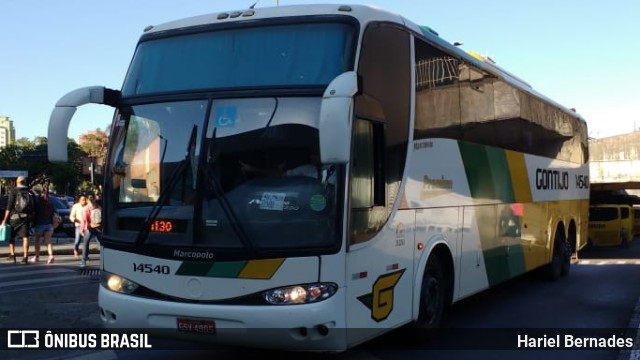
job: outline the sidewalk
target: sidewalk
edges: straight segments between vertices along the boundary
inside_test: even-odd
[[[55,233],[52,238],[53,250],[54,256],[59,255],[73,255],[73,251],[74,239],[69,237],[62,233]],[[6,241],[0,243],[0,261],[2,261],[9,256],[9,243]],[[23,255],[22,245],[22,240],[16,240],[16,250],[14,251],[19,262]],[[92,240],[89,245],[89,254],[99,254],[100,251],[96,241]],[[35,245],[33,236],[30,237],[29,254],[30,257],[35,254]],[[46,260],[47,254],[47,247],[41,239],[41,252],[40,257]],[[79,247],[81,252],[83,247],[82,241],[81,240]]]

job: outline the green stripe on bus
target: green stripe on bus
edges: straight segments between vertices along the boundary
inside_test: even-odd
[[[521,240],[517,233],[511,233],[510,228],[500,225],[502,221],[510,217],[509,212],[511,211],[510,204],[503,204],[499,205],[474,206],[475,220],[477,226],[487,279],[490,285],[494,285],[525,272],[526,266],[526,261]]]
[[[204,276],[206,276],[210,269],[212,265],[211,263],[199,262],[183,262],[176,272],[176,275]]]
[[[246,265],[248,261],[230,261],[228,262],[219,262],[213,263],[210,270],[206,275],[207,277],[228,278],[237,278],[239,274]]]
[[[504,203],[511,203],[515,202],[514,187],[511,176],[508,159],[503,149],[494,148],[460,141],[458,143],[466,174],[472,198],[477,199],[492,199],[499,200]]]
[[[271,279],[284,262],[286,258],[276,258],[274,259],[267,259],[243,261],[205,262],[183,262],[177,270],[176,275],[187,276],[216,277],[214,278],[236,278],[259,279]]]
[[[176,275],[209,277],[226,278],[236,278],[240,272],[246,265],[247,261],[231,261],[229,262],[216,262],[212,263],[208,262],[183,262],[176,272]]]
[[[483,251],[484,258],[487,277],[490,285],[492,286],[524,273],[526,269],[523,248],[519,243],[517,244],[503,245],[488,249]]]
[[[490,147],[485,147],[494,183],[494,193],[497,199],[501,200],[504,203],[511,203],[515,202],[513,187],[507,159],[504,150]]]
[[[458,143],[468,183],[472,198],[477,199],[495,199],[495,188],[488,157],[485,146],[459,141]]]

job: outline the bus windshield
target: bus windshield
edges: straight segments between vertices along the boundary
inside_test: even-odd
[[[301,109],[291,119],[287,116],[272,118],[277,102],[274,98],[178,101],[133,106],[120,109],[112,137],[113,147],[107,166],[111,175],[105,190],[105,201],[109,201],[108,238],[120,242],[236,250],[329,249],[337,245],[340,233],[337,193],[337,173],[344,171],[334,164],[320,164],[317,116],[319,101],[289,99],[280,101],[282,108],[288,103],[308,106],[308,116]]]
[[[197,89],[214,89],[305,86],[315,86],[326,85],[339,74],[352,68],[355,37],[353,27],[344,23],[308,23],[304,24],[277,25],[243,28],[227,29],[176,36],[156,38],[142,41],[138,46],[121,92],[125,97],[172,92],[182,92]]]
[[[319,164],[318,119],[322,92],[334,78],[344,72],[353,70],[357,27],[340,17],[329,21],[325,17],[303,23],[289,19],[286,24],[256,21],[251,27],[201,27],[194,31],[171,30],[142,36],[122,88],[122,105],[117,111],[111,136],[111,150],[106,166],[108,172],[104,192],[109,219],[105,224],[105,241],[155,247],[193,247],[216,250],[216,254],[252,252],[258,256],[265,251],[284,251],[285,255],[298,255],[301,251],[322,252],[335,251],[339,246],[342,216],[338,210],[339,186],[336,179],[344,170],[336,164]],[[305,96],[291,97],[288,89],[301,89]],[[227,90],[243,90],[242,97],[237,98]]]

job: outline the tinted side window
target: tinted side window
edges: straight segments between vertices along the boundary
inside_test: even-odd
[[[618,208],[591,208],[589,214],[589,221],[609,221],[614,220],[618,218]]]
[[[360,94],[356,98],[356,114],[353,162],[352,160],[350,242],[355,243],[367,240],[380,229],[388,217],[398,194],[406,160],[409,133],[411,84],[410,37],[407,32],[392,25],[382,24],[369,25],[365,33],[358,68],[358,74],[362,81]]]
[[[579,163],[585,163],[588,157],[587,148],[586,125],[570,114],[497,76],[501,71],[495,69],[495,74],[484,70],[474,63],[463,61],[437,48],[423,39],[416,38],[415,43],[416,93],[414,139],[436,137],[454,139]],[[495,67],[487,57],[481,60],[490,68]]]
[[[623,207],[620,208],[621,212],[621,217],[622,219],[626,219],[630,217],[630,212],[629,208]]]

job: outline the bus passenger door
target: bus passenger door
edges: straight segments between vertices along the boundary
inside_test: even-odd
[[[399,192],[402,167],[383,166],[390,160],[384,156],[385,134],[383,123],[357,118],[355,124],[350,189],[349,239],[346,257],[347,315],[347,328],[355,330],[348,332],[348,341],[352,343],[381,333],[411,319],[413,277],[413,263],[415,216],[415,210],[411,209],[393,211],[392,207]],[[396,159],[395,166],[401,161]]]
[[[402,190],[402,184],[409,143],[411,108],[411,38],[406,29],[387,23],[369,23],[364,32],[357,71],[360,80],[359,92],[355,98],[352,149],[349,188],[349,211],[346,285],[347,289],[347,314],[348,342],[353,343],[381,333],[410,320],[411,312],[415,210],[397,210]]]

